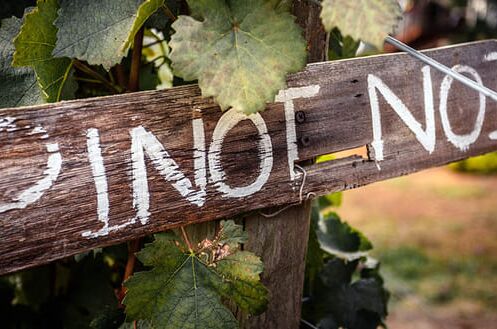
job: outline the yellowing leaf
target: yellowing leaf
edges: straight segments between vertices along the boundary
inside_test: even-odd
[[[119,63],[126,54],[133,41],[135,35],[149,17],[163,4],[164,0],[82,0],[60,0],[60,7],[59,16],[55,23],[59,30],[57,36],[57,43],[53,53],[56,57],[65,56],[87,61],[91,65],[102,65],[107,69]]]
[[[327,31],[331,31],[334,27],[338,27],[343,36],[349,36],[357,40],[361,40],[371,44],[381,49],[387,35],[392,32],[400,19],[402,12],[399,4],[397,0],[324,0],[322,3],[322,10],[321,17],[324,25]]]
[[[29,66],[33,68],[36,74],[38,82],[47,101],[54,102],[64,99],[72,99],[77,88],[76,83],[73,78],[72,61],[68,58],[52,58],[52,51],[55,46],[57,29],[53,26],[53,22],[57,16],[57,11],[58,7],[57,0],[38,0],[37,7],[31,12],[25,15],[24,23],[19,34],[14,41],[15,47],[15,51],[13,63],[14,66]]]
[[[177,75],[189,81],[197,79],[204,97],[213,96],[223,111],[232,108],[248,114],[264,110],[266,103],[274,101],[274,97],[279,90],[285,87],[287,74],[302,69],[306,61],[306,45],[300,28],[295,24],[293,16],[272,1],[259,0],[251,1],[227,0],[189,0],[189,4],[192,12],[192,17],[181,15],[173,25],[176,32],[170,41],[173,69]],[[275,9],[276,4],[280,9]]]

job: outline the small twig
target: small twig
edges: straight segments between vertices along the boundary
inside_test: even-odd
[[[161,7],[165,15],[171,19],[173,21],[175,21],[177,18],[165,3],[162,7]]]
[[[123,91],[122,90],[110,82],[104,77],[94,70],[80,61],[74,59],[73,63],[74,67],[80,71],[92,77],[97,80],[98,80],[107,88],[112,92],[120,93]]]
[[[139,78],[140,72],[143,44],[144,30],[142,26],[135,36],[133,46],[132,59],[130,76],[128,86],[128,92],[135,92],[139,90]]]
[[[79,77],[74,78],[78,81],[80,81],[90,83],[99,84],[103,84],[103,82],[99,80],[95,79],[84,78],[80,77]]]
[[[148,48],[158,44],[160,44],[166,40],[158,39],[160,38],[155,37],[155,34],[154,37],[156,40],[156,41],[143,45],[143,48]]]
[[[124,282],[130,278],[133,274],[136,261],[136,256],[135,254],[139,251],[141,242],[140,239],[129,241],[128,246],[128,256],[124,274],[123,277],[121,289],[119,290],[118,297],[119,303],[119,307],[123,307],[122,302],[126,294],[127,290],[125,286],[124,287]]]
[[[115,72],[118,85],[124,90],[126,89],[127,83],[127,78],[125,73],[124,66],[121,64],[119,64],[114,67],[114,72]]]
[[[183,238],[188,247],[191,253],[192,250],[193,252],[193,248],[190,241],[189,240],[188,236],[183,226],[180,227],[182,234]]]

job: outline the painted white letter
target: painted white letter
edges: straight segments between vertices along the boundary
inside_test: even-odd
[[[133,187],[133,206],[137,211],[137,217],[142,224],[146,224],[149,216],[149,193],[145,160],[145,153],[147,154],[156,168],[166,181],[171,182],[174,188],[184,197],[190,202],[200,207],[204,205],[206,192],[205,190],[195,191],[190,180],[179,170],[179,167],[155,136],[140,126],[131,131],[132,145],[131,143]]]
[[[87,129],[87,143],[88,155],[96,188],[97,198],[97,208],[98,220],[104,224],[103,228],[102,228],[96,232],[87,231],[82,233],[83,237],[97,238],[98,237],[108,235],[110,230],[115,227],[109,228],[109,209],[108,186],[103,159],[101,152],[99,132],[96,128]]]
[[[295,163],[299,158],[297,141],[295,119],[294,99],[305,98],[311,98],[319,94],[320,88],[319,84],[310,86],[295,88],[290,88],[285,90],[281,90],[275,99],[275,102],[283,102],[285,111],[287,145],[288,155],[288,163],[291,180],[296,180],[295,167]]]
[[[453,132],[448,115],[447,106],[449,93],[454,79],[447,75],[442,82],[440,90],[440,107],[439,107],[443,128],[447,138],[452,144],[462,151],[467,151],[471,145],[477,140],[481,133],[484,121],[486,109],[486,99],[484,95],[480,93],[479,96],[480,101],[478,114],[473,131],[471,133],[464,135],[458,135]],[[452,69],[460,73],[467,73],[472,74],[478,84],[484,85],[480,76],[472,67],[461,65],[455,65]]]
[[[375,161],[383,161],[384,159],[381,118],[379,102],[377,91],[382,94],[387,102],[394,110],[413,133],[415,134],[416,138],[424,148],[427,151],[431,154],[435,150],[436,138],[434,111],[434,105],[432,81],[430,67],[426,66],[422,68],[423,78],[423,83],[426,129],[427,130],[423,130],[422,126],[415,118],[403,102],[391,90],[381,79],[371,74],[368,77],[368,88],[372,113],[373,133],[373,140],[372,145],[375,150]]]
[[[222,192],[225,197],[236,198],[240,198],[251,195],[261,190],[264,185],[268,180],[273,166],[273,156],[272,143],[265,122],[260,114],[253,114],[249,116],[231,109],[222,116],[217,124],[213,134],[213,140],[209,149],[209,165],[211,180],[217,187],[218,191]],[[258,130],[260,138],[259,145],[260,167],[260,172],[258,177],[255,182],[248,186],[233,188],[224,183],[225,173],[220,162],[222,145],[227,134],[232,129],[239,123],[245,120],[251,120]]]
[[[47,168],[44,172],[45,177],[39,180],[31,187],[23,191],[19,196],[14,199],[16,201],[5,204],[0,204],[0,214],[14,209],[23,209],[39,200],[47,190],[51,188],[54,182],[56,181],[61,170],[62,162],[62,157],[59,151],[59,147],[57,143],[46,144],[47,151],[49,154],[47,162]],[[7,117],[5,118],[0,118],[0,132],[4,130],[9,131],[15,131],[17,128],[15,122],[17,118]],[[41,138],[45,140],[45,137]]]

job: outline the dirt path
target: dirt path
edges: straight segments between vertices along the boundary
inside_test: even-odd
[[[439,168],[414,175],[376,184],[361,189],[345,192],[343,205],[339,212],[343,218],[368,236],[375,246],[374,255],[382,261],[389,288],[392,292],[391,315],[388,322],[391,329],[406,329],[475,328],[490,329],[497,328],[497,177],[467,175],[455,173],[446,168]]]

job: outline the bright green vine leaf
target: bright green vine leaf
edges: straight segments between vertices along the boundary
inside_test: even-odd
[[[322,10],[321,17],[324,25],[327,31],[331,31],[334,27],[338,27],[344,36],[349,36],[357,40],[361,40],[371,44],[381,49],[387,35],[392,32],[400,19],[402,12],[399,4],[397,0],[324,0],[322,3]]]
[[[119,63],[126,54],[133,41],[134,36],[152,14],[164,4],[164,0],[108,0],[104,1],[98,0],[60,0],[59,18],[54,22],[58,29],[56,46],[52,54],[57,57],[65,56],[86,61],[92,65],[103,65],[106,70]]]
[[[221,222],[221,228],[217,236],[210,240],[206,239],[198,244],[198,250],[191,251],[172,233],[156,235],[155,241],[147,246],[136,255],[144,265],[153,268],[149,271],[137,273],[125,283],[128,291],[123,302],[126,306],[126,312],[129,320],[147,320],[151,327],[170,328],[190,328],[194,329],[207,328],[237,328],[238,323],[232,313],[222,304],[222,298],[231,299],[242,309],[257,315],[265,309],[267,302],[267,290],[260,282],[259,276],[263,268],[261,260],[250,252],[239,250],[240,245],[221,243],[221,239],[233,242],[240,237],[241,226],[237,225],[232,221]],[[231,240],[226,236],[230,233],[236,234]]]
[[[73,78],[72,61],[68,58],[52,58],[52,51],[55,45],[57,29],[53,26],[53,22],[57,16],[57,11],[58,7],[57,0],[38,0],[36,8],[25,15],[24,23],[19,34],[14,41],[15,46],[15,50],[13,62],[13,66],[29,66],[33,68],[36,74],[38,82],[41,88],[47,102],[56,102],[63,99],[72,99],[77,88],[77,84]]]
[[[43,103],[41,92],[37,84],[35,73],[31,68],[14,68],[11,64],[13,59],[15,48],[13,42],[15,36],[19,33],[22,24],[22,20],[14,17],[1,21],[0,30],[0,108],[14,107],[32,105]]]
[[[176,32],[172,37],[170,44],[172,49],[171,58],[175,74],[189,81],[197,79],[204,97],[213,96],[223,111],[232,108],[248,114],[264,110],[266,103],[274,101],[274,97],[279,90],[285,87],[287,74],[302,69],[306,61],[306,44],[302,36],[302,30],[295,24],[293,15],[281,9],[280,4],[274,1],[259,0],[255,1],[219,0],[188,0],[193,17],[181,16],[171,25]]]

